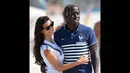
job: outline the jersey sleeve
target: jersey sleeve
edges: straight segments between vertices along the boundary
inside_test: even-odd
[[[89,27],[88,38],[88,45],[90,46],[96,43],[97,43],[96,36],[94,30]]]

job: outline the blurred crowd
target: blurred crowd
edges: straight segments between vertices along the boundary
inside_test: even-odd
[[[74,4],[78,5],[81,11],[79,12],[81,12],[80,15],[81,19],[80,17],[80,23],[84,24],[88,26],[89,26],[94,29],[94,26],[96,22],[100,21],[100,0],[30,0],[30,32],[32,32],[34,31],[34,24],[36,20],[39,16],[43,16],[46,15],[50,17],[55,23],[54,27],[56,28],[56,27],[64,22],[63,19],[62,12],[65,5],[70,4]],[[31,37],[30,35],[30,41],[33,37],[33,34],[31,33],[30,33]]]

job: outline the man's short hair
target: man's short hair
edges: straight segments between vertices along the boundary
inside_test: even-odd
[[[65,17],[66,17],[70,14],[72,13],[73,6],[74,7],[78,7],[80,13],[80,10],[78,6],[74,4],[70,4],[68,5],[64,8],[63,15]]]

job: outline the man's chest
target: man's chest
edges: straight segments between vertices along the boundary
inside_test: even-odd
[[[59,39],[59,41],[58,41],[60,46],[72,44],[86,44],[86,46],[88,42],[88,38],[84,35],[86,34],[80,33],[70,33],[66,34],[62,34]]]

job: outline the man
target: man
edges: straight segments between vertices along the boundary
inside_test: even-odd
[[[92,73],[92,67],[93,65],[94,73],[98,73],[99,63],[99,54],[97,54],[97,44],[95,34],[93,30],[89,27],[86,26],[79,23],[80,17],[80,10],[78,6],[76,5],[71,4],[69,5],[68,5],[64,8],[63,15],[65,21],[65,25],[60,27],[60,29],[58,29],[55,33],[54,38],[57,44],[62,48],[64,55],[64,63],[71,63],[75,61],[84,53],[86,54],[86,56],[90,58],[90,62],[87,64],[83,64],[70,69],[63,72],[64,73]]]

